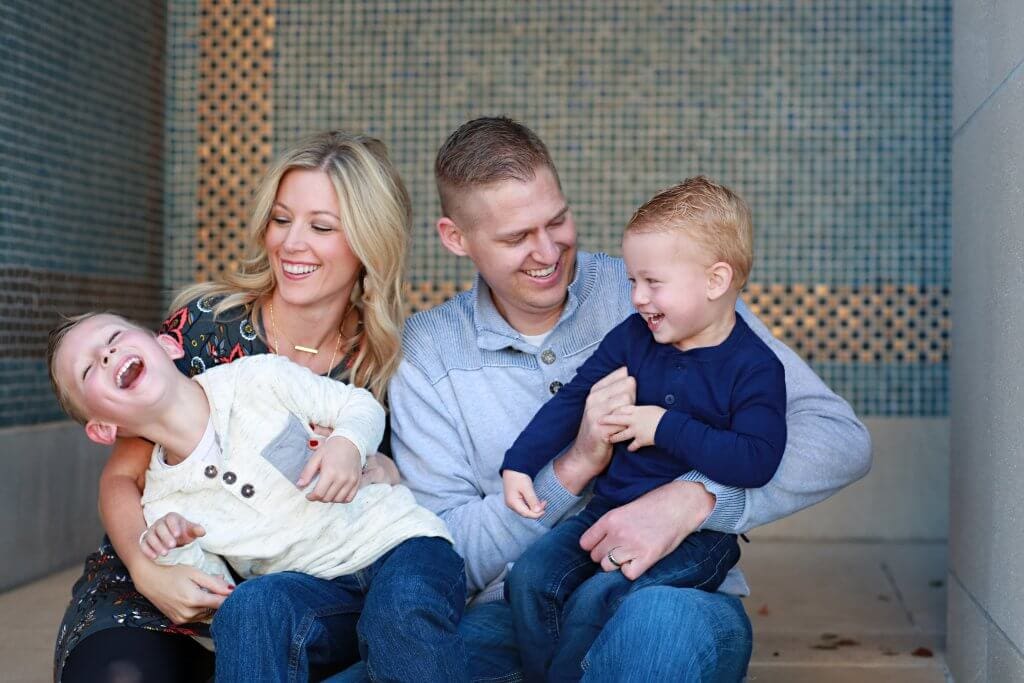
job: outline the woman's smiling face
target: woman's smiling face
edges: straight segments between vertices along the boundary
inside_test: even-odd
[[[277,285],[278,294],[284,301],[297,306],[311,305],[348,297],[362,270],[362,265],[349,246],[335,188],[327,174],[319,170],[293,169],[282,177],[266,228],[264,244]]]

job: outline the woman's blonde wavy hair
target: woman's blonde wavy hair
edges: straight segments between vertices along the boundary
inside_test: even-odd
[[[407,251],[411,232],[412,212],[409,195],[382,142],[371,137],[332,131],[308,137],[281,154],[265,174],[256,189],[248,228],[251,256],[240,263],[237,272],[225,274],[221,280],[188,286],[176,296],[171,308],[175,311],[198,297],[223,296],[213,309],[216,316],[241,306],[254,320],[258,318],[260,302],[274,290],[276,282],[264,244],[264,239],[279,184],[286,173],[294,169],[321,170],[329,176],[336,190],[346,239],[364,268],[351,293],[351,304],[359,313],[361,324],[348,349],[355,351],[349,370],[351,383],[368,389],[381,401],[385,401],[387,384],[400,362],[402,324],[404,320],[403,295]]]

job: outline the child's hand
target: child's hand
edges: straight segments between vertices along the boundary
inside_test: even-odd
[[[322,442],[307,463],[296,483],[302,489],[319,473],[319,480],[314,490],[307,494],[307,499],[313,501],[345,503],[351,502],[357,493],[361,476],[361,468],[360,453],[354,443],[343,437],[335,437]]]
[[[632,453],[642,447],[653,445],[657,428],[660,421],[666,410],[659,406],[639,406],[632,405],[620,407],[602,418],[601,423],[619,427],[620,431],[612,437],[612,443],[618,443],[632,439],[632,441],[626,449]]]
[[[506,505],[521,516],[533,519],[539,519],[543,514],[546,507],[546,501],[538,501],[531,478],[526,474],[506,469],[502,473],[503,486]]]
[[[155,560],[161,556],[166,556],[170,550],[189,544],[197,538],[205,535],[205,530],[201,525],[193,523],[177,513],[169,513],[152,524],[143,534],[140,538],[140,546],[144,554],[151,559]]]

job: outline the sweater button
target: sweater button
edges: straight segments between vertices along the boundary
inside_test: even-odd
[[[208,465],[204,470],[204,474],[207,478],[211,478],[211,479],[216,477],[218,472],[216,467],[213,465]]]
[[[675,398],[674,394],[668,393],[664,398],[665,404],[670,406],[674,404],[676,399]]]
[[[546,364],[550,365],[554,363],[556,359],[556,354],[551,350],[549,349],[542,352],[540,356],[541,361]]]
[[[228,471],[223,474],[223,480],[226,484],[231,485],[235,483],[237,479],[237,475],[230,471]]]
[[[562,388],[563,384],[557,380],[552,382],[549,386],[549,390],[552,395],[556,394],[561,388]]]
[[[246,498],[250,498],[254,495],[255,491],[254,487],[250,484],[247,483],[242,486],[241,491],[241,495]]]

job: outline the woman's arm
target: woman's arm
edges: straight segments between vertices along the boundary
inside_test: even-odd
[[[141,495],[152,446],[141,439],[119,439],[101,474],[99,492],[99,512],[112,544],[131,575],[137,590],[149,600],[174,623],[185,623],[199,620],[221,604],[233,588],[220,577],[212,577],[189,566],[160,566],[144,555],[137,541],[147,526],[142,512]]]

